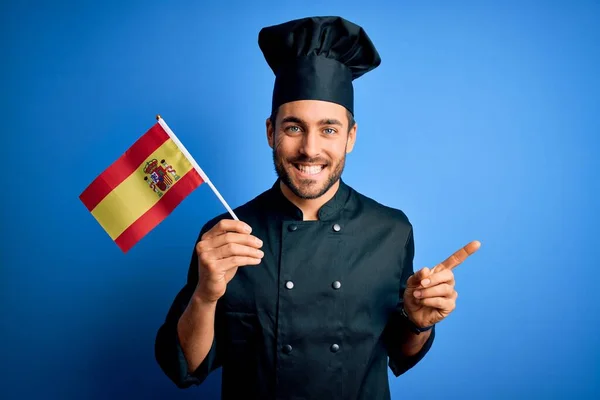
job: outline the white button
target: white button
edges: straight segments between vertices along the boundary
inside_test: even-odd
[[[285,285],[287,289],[292,289],[294,287],[294,283],[291,281],[287,281]]]

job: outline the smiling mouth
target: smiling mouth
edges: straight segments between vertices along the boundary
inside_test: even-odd
[[[325,167],[325,165],[313,165],[297,164],[293,164],[296,169],[302,173],[306,175],[316,175],[320,173]]]

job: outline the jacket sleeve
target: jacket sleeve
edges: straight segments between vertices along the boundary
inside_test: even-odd
[[[402,263],[401,288],[399,295],[399,301],[397,306],[392,314],[384,331],[384,340],[388,350],[389,362],[389,366],[395,376],[397,377],[414,367],[417,363],[423,359],[430,349],[435,338],[435,326],[432,328],[430,336],[418,353],[409,357],[403,354],[402,349],[402,341],[409,329],[405,319],[401,315],[401,310],[403,306],[403,297],[408,278],[414,273],[413,265],[414,255],[414,239],[412,227],[411,226],[404,250],[404,255]]]
[[[221,366],[217,351],[217,329],[215,333],[213,343],[205,359],[195,371],[189,371],[177,334],[177,323],[187,306],[197,285],[198,279],[198,259],[194,246],[185,286],[178,292],[171,306],[163,323],[157,332],[155,343],[155,357],[162,371],[180,388],[187,388],[193,385],[199,385],[206,379],[211,372]],[[204,226],[196,242],[199,242],[207,227]]]

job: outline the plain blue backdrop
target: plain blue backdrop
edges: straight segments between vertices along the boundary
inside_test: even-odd
[[[218,399],[220,372],[213,373],[205,385],[180,392],[161,372],[152,354],[155,335],[177,291],[184,283],[194,242],[203,223],[225,210],[206,184],[191,194],[171,215],[125,256],[77,199],[82,190],[145,132],[160,113],[200,164],[232,207],[239,206],[272,185],[275,176],[264,125],[269,111],[273,77],[256,43],[260,27],[310,15],[340,14],[364,27],[382,55],[382,66],[355,82],[358,142],[348,161],[344,179],[362,193],[406,212],[416,230],[415,269],[435,264],[472,239],[481,240],[482,249],[455,271],[459,296],[456,312],[439,325],[436,342],[425,360],[403,376],[390,379],[393,398],[452,399],[598,398],[600,394],[600,310],[598,292],[600,162],[598,158],[600,126],[600,3],[596,1],[407,1],[337,1],[181,1],[67,2],[3,1],[0,12],[2,141],[5,178],[1,196],[1,399],[134,399]]]

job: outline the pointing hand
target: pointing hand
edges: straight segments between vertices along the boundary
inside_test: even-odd
[[[458,295],[455,289],[454,269],[480,248],[480,241],[473,241],[454,253],[444,261],[431,269],[425,267],[414,274],[408,279],[404,297],[404,307],[410,319],[419,327],[426,327],[437,323],[444,319],[455,309],[456,301]]]

